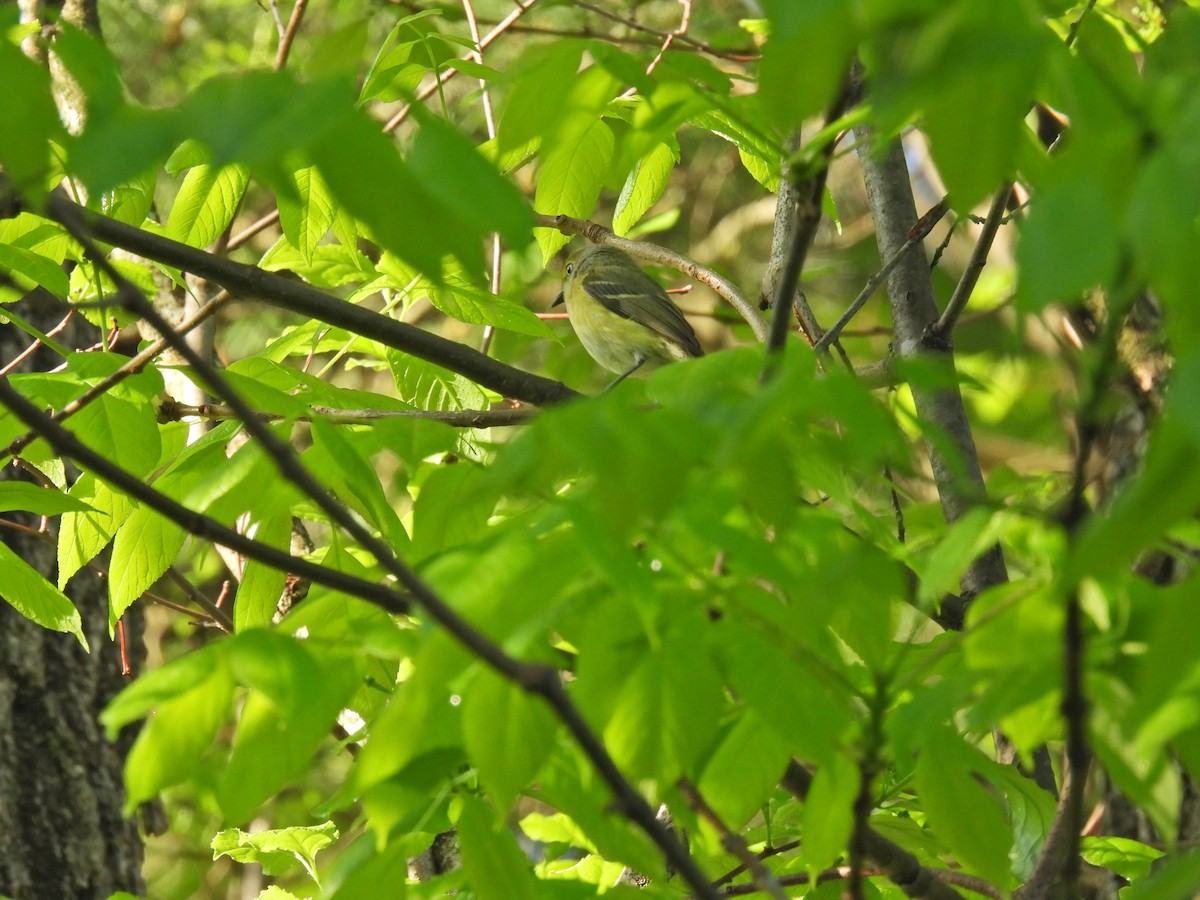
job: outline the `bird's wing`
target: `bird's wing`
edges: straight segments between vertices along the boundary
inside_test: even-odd
[[[643,324],[661,336],[681,347],[689,356],[698,357],[704,355],[692,327],[659,284],[647,275],[639,273],[640,277],[636,288],[609,281],[589,279],[584,282],[583,287],[591,297],[607,309],[623,317]]]

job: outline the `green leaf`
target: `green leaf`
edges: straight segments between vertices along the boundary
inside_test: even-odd
[[[860,787],[860,773],[853,760],[843,754],[837,754],[831,762],[819,767],[804,803],[803,836],[802,846],[806,865],[810,871],[819,871],[830,867],[842,856],[854,826],[854,804]]]
[[[25,482],[6,481],[0,483],[0,511],[23,510],[45,516],[56,515],[68,512],[96,511],[95,509],[75,496]]]
[[[787,132],[798,126],[806,117],[825,111],[848,78],[850,63],[858,38],[850,5],[843,0],[810,0],[801,4],[783,0],[765,0],[763,7],[769,20],[770,36],[763,49],[759,78],[759,97],[764,109],[778,128]]]
[[[396,385],[399,398],[417,409],[443,410],[480,409],[486,406],[486,398],[482,390],[475,384],[462,376],[413,356],[389,349],[386,354]]]
[[[591,215],[599,198],[615,148],[613,133],[605,122],[597,120],[573,142],[564,142],[543,157],[535,198],[535,210],[548,215],[566,215],[583,218]],[[537,229],[538,240],[543,252],[543,265],[547,264],[556,252],[569,242],[569,238],[561,233],[547,229]]]
[[[183,685],[170,684],[171,688],[184,687],[181,692],[155,703],[155,713],[146,720],[126,760],[125,769],[126,813],[131,814],[138,805],[155,797],[164,789],[197,776],[202,761],[212,748],[216,735],[230,714],[233,698],[234,684],[226,666],[210,658],[205,660],[206,676]],[[112,734],[116,719],[112,710],[132,708],[122,693],[107,710],[106,726]],[[150,688],[138,690],[135,697],[149,699],[152,689],[164,685],[166,681],[156,679]],[[170,676],[177,676],[185,671],[199,673],[201,666],[175,668]],[[194,653],[187,658],[190,663],[198,654]]]
[[[356,865],[337,885],[328,900],[376,900],[381,885],[387,885],[389,896],[398,900],[403,900],[408,874],[409,851],[405,841],[393,840],[381,851],[376,851],[374,837],[368,833],[345,853],[341,854],[335,864],[337,868],[333,876],[327,876],[325,888],[329,888],[329,882],[343,872],[348,859],[359,844],[369,845],[370,855],[363,862],[361,853],[353,861]]]
[[[931,827],[965,865],[993,884],[1005,888],[1011,884],[1009,857],[1012,839],[1004,814],[990,794],[981,786],[972,773],[973,759],[979,752],[966,746],[958,735],[946,728],[939,728],[929,735],[918,758],[914,780]]]
[[[109,602],[110,631],[114,627],[127,608],[155,583],[175,561],[187,536],[182,528],[149,508],[138,505],[121,525],[115,535],[110,563]]]
[[[510,900],[514,898],[539,896],[538,884],[522,852],[510,831],[482,801],[466,795],[461,795],[461,809],[456,824],[461,844],[463,865],[475,893],[482,900]]]
[[[484,266],[478,228],[449,211],[424,186],[400,158],[395,145],[365,113],[350,109],[334,119],[321,137],[309,144],[308,151],[335,199],[369,229],[372,239],[436,281],[441,277],[443,255],[454,255],[467,272],[482,272]]]
[[[464,691],[463,712],[463,731],[466,748],[479,773],[480,780],[499,809],[507,809],[534,778],[554,746],[558,722],[544,701],[487,668],[477,673]]]
[[[257,863],[262,866],[264,874],[270,876],[282,875],[298,863],[302,865],[314,881],[318,881],[315,858],[318,852],[333,844],[339,838],[339,831],[332,821],[313,826],[295,826],[250,833],[235,828],[218,832],[210,842],[214,861],[225,855],[240,863]]]
[[[301,277],[311,285],[322,288],[330,288],[376,278],[380,275],[369,259],[356,248],[351,248],[338,244],[322,244],[315,247],[308,259],[283,236],[264,255],[258,265],[268,271],[292,272]]]
[[[666,188],[675,165],[679,160],[679,151],[677,145],[662,142],[640,159],[629,174],[617,202],[613,218],[613,231],[623,237],[660,199]]]
[[[1151,876],[1121,891],[1121,900],[1186,900],[1195,896],[1195,892],[1200,885],[1200,852],[1190,851],[1179,855],[1169,860]]]
[[[582,45],[572,41],[555,41],[531,49],[509,73],[514,80],[514,87],[505,107],[499,124],[498,147],[502,153],[520,147],[549,133],[557,126],[567,102],[580,62]]]
[[[1084,859],[1091,864],[1104,867],[1133,882],[1141,881],[1149,874],[1154,862],[1165,855],[1163,851],[1132,839],[1113,836],[1084,836],[1081,841],[1081,848]]]
[[[336,211],[333,199],[315,167],[307,166],[292,173],[289,180],[295,191],[279,191],[276,197],[280,215],[280,222],[284,235],[292,247],[296,248],[307,262],[311,265],[320,240],[332,226]]]
[[[199,684],[212,678],[217,671],[226,667],[227,643],[209,644],[157,668],[147,670],[112,699],[98,717],[110,740],[114,740],[122,728],[144,717],[155,707],[192,691]]]
[[[248,185],[249,173],[243,165],[228,165],[217,168],[206,164],[190,169],[173,204],[167,224],[167,234],[175,240],[200,248],[206,247],[220,235],[232,221]]]
[[[761,808],[772,792],[791,757],[789,745],[753,711],[745,711],[722,737],[713,754],[708,758],[697,784],[700,793],[727,825],[736,830]]]
[[[417,180],[448,208],[480,230],[497,232],[506,245],[520,249],[529,243],[534,220],[530,208],[513,183],[501,175],[462,133],[416,106],[421,126],[413,141],[409,155],[409,163]]]
[[[117,493],[89,473],[84,473],[70,489],[69,495],[90,508],[86,511],[64,513],[60,524],[58,544],[58,585],[63,589],[71,577],[84,565],[91,561],[106,546],[118,528],[127,518],[134,507],[134,502],[124,494]]]
[[[0,596],[20,614],[46,628],[74,635],[85,650],[89,650],[87,641],[83,633],[80,615],[72,602],[31,566],[17,555],[7,544],[0,542]]]
[[[475,288],[461,279],[450,277],[442,288],[430,288],[429,299],[437,309],[463,322],[474,324],[483,324],[536,337],[552,337],[553,333],[546,323],[530,310],[517,302]]]
[[[996,542],[1003,523],[1001,516],[984,507],[978,507],[969,511],[950,527],[943,538],[927,557],[920,571],[918,599],[922,609],[929,609],[946,594],[955,591],[960,577],[974,560]]]
[[[239,715],[232,753],[216,787],[217,799],[227,819],[240,822],[251,817],[264,801],[306,771],[319,744],[327,739],[338,714],[359,683],[359,674],[351,658],[332,656],[317,663],[299,642],[290,640],[292,653],[267,655],[267,666],[257,665],[253,671],[266,675],[249,693]],[[238,642],[234,658],[243,672],[249,672],[249,663],[263,659],[260,647]],[[274,635],[268,631],[253,628],[238,637],[239,642],[252,638],[257,642]]]
[[[0,161],[16,189],[34,198],[40,193],[42,181],[49,173],[51,141],[59,138],[64,132],[52,96],[49,72],[45,66],[38,65],[5,36],[0,42],[0,82],[6,87],[0,93],[0,121],[6,125],[0,129]]]
[[[485,472],[470,463],[462,461],[432,468],[422,482],[413,509],[413,539],[410,553],[414,561],[422,561],[457,546],[476,542],[484,532],[495,507],[496,496],[486,487]]]
[[[51,259],[26,249],[8,244],[0,243],[0,272],[13,279],[17,285],[27,290],[37,284],[60,298],[65,298],[69,291],[69,278],[58,263]]]
[[[1111,284],[1118,267],[1117,219],[1111,207],[1092,179],[1082,173],[1046,187],[1036,195],[1031,204],[1029,214],[1021,229],[1017,253],[1019,277],[1018,297],[1027,310],[1036,310],[1052,302],[1072,301],[1094,286]]]
[[[408,545],[408,535],[386,497],[374,466],[352,439],[337,426],[329,424],[325,419],[318,417],[313,419],[314,450],[319,451],[344,483],[372,525],[380,531],[388,544],[398,550]]]
[[[72,429],[79,438],[96,451],[135,475],[144,476],[158,463],[161,452],[161,444],[153,407],[148,403],[135,403],[121,398],[113,393],[105,393],[79,412],[71,420]]]
[[[236,595],[234,609],[234,629],[238,633],[251,628],[267,627],[271,624],[288,579],[288,573],[266,565],[253,559],[248,559]],[[292,531],[292,515],[281,512],[255,524],[254,529],[246,532],[255,540],[285,551],[289,550]]]
[[[615,709],[603,732],[604,740],[618,765],[633,779],[654,778],[667,782],[691,771],[699,755],[716,731],[723,702],[723,685],[713,665],[696,647],[703,646],[699,622],[680,622],[665,636],[660,649],[644,652],[619,692]]]
[[[1034,21],[1023,4],[966,3],[956,31],[927,75],[939,85],[928,93],[924,128],[929,135],[935,160],[956,210],[968,211],[994,191],[1001,182],[1012,177],[1016,153],[1025,127],[1024,122],[1040,71],[1048,33]]]

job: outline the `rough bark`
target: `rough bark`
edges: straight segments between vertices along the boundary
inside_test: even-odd
[[[950,524],[986,498],[985,484],[962,396],[956,387],[929,388],[913,384],[912,391],[918,416],[945,436],[945,442],[928,442],[928,453],[944,516]],[[881,260],[889,260],[899,252],[918,220],[902,146],[896,141],[876,153],[873,134],[867,128],[856,129],[868,200],[874,219]],[[942,364],[951,375],[955,366],[950,345],[929,346],[928,334],[939,313],[925,255],[908,252],[895,267],[887,279],[888,297],[895,329],[894,353],[902,359],[922,356],[925,360]],[[962,578],[963,608],[943,611],[961,618],[971,597],[988,588],[1008,581],[1005,563],[999,547],[994,547],[973,563]],[[952,377],[943,382],[953,385]]]
[[[142,845],[135,822],[123,816],[123,765],[132,732],[110,744],[97,720],[98,712],[125,685],[118,646],[108,637],[106,584],[86,568],[73,578],[66,592],[79,609],[92,653],[86,653],[73,636],[45,630],[0,601],[0,894],[23,900],[54,898],[104,898],[116,891],[142,892]],[[54,544],[32,533],[0,527],[0,539],[54,583],[57,575]],[[141,609],[135,605],[125,617],[129,662],[136,672],[143,658]],[[63,314],[44,297],[16,308],[19,314],[48,330]],[[26,335],[11,325],[0,329],[0,360],[8,360],[30,343]],[[33,355],[25,368],[43,370],[62,361],[43,351]],[[7,521],[37,529],[38,517],[11,512],[3,514]],[[28,477],[11,465],[0,471],[0,479]]]

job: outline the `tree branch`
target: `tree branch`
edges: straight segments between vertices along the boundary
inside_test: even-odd
[[[339,409],[322,406],[311,406],[312,415],[298,417],[288,417],[278,414],[259,413],[257,417],[264,421],[279,421],[289,418],[299,421],[311,421],[317,417],[334,424],[370,424],[380,421],[399,418],[418,419],[440,422],[454,427],[473,428],[485,428],[523,424],[538,414],[535,409],[527,407],[481,410],[361,409]],[[187,405],[168,398],[160,404],[157,413],[159,422],[179,421],[192,417],[218,421],[241,419],[230,406],[218,404]]]
[[[904,241],[873,276],[869,279],[846,311],[814,346],[814,352],[820,354],[825,352],[831,344],[837,341],[844,328],[857,314],[883,282],[914,248],[918,247],[947,212],[946,198],[943,198],[921,217],[906,236]]]
[[[876,152],[875,134],[864,126],[855,130],[868,198],[875,224],[881,257],[886,260],[899,256],[888,278],[888,294],[895,330],[894,350],[900,359],[920,357],[939,363],[953,375],[953,353],[946,347],[930,348],[924,340],[927,329],[938,317],[931,276],[922,256],[904,250],[918,221],[903,150],[898,140]],[[957,387],[928,388],[910,384],[918,416],[947,436],[952,446],[949,453],[938,444],[926,443],[944,517],[951,524],[986,497],[986,487],[962,397]],[[962,577],[963,609],[945,611],[960,619],[965,615],[965,604],[977,593],[1007,581],[1007,570],[999,547],[992,547],[972,563]]]
[[[837,141],[834,136],[829,136],[818,157],[801,177],[796,163],[791,163],[784,175],[791,184],[791,190],[786,202],[793,207],[792,221],[788,226],[788,238],[782,264],[779,269],[772,296],[770,331],[766,342],[768,356],[776,354],[784,349],[793,307],[792,299],[796,292],[807,254],[815,237],[823,216],[822,203],[829,167]],[[852,99],[853,89],[849,81],[839,93],[826,115],[824,123],[825,128],[839,118]],[[814,333],[810,338],[818,340]]]
[[[952,295],[940,317],[930,328],[927,339],[937,344],[949,343],[951,333],[961,314],[965,309],[982,271],[999,228],[1003,222],[1013,185],[1007,182],[997,193],[984,223],[969,260]]]
[[[48,214],[58,222],[74,221],[94,238],[209,279],[236,294],[341,327],[463,375],[503,395],[539,405],[555,404],[579,395],[559,382],[513,368],[456,342],[335,298],[303,283],[291,281],[258,268],[222,258],[92,212],[55,193],[48,199]]]

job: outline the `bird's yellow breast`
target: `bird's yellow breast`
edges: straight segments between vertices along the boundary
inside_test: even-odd
[[[675,361],[687,358],[687,353],[646,326],[612,312],[581,290],[568,293],[565,300],[569,317],[578,337],[590,355],[604,367],[615,373],[624,374],[644,359],[641,370],[645,371]]]

